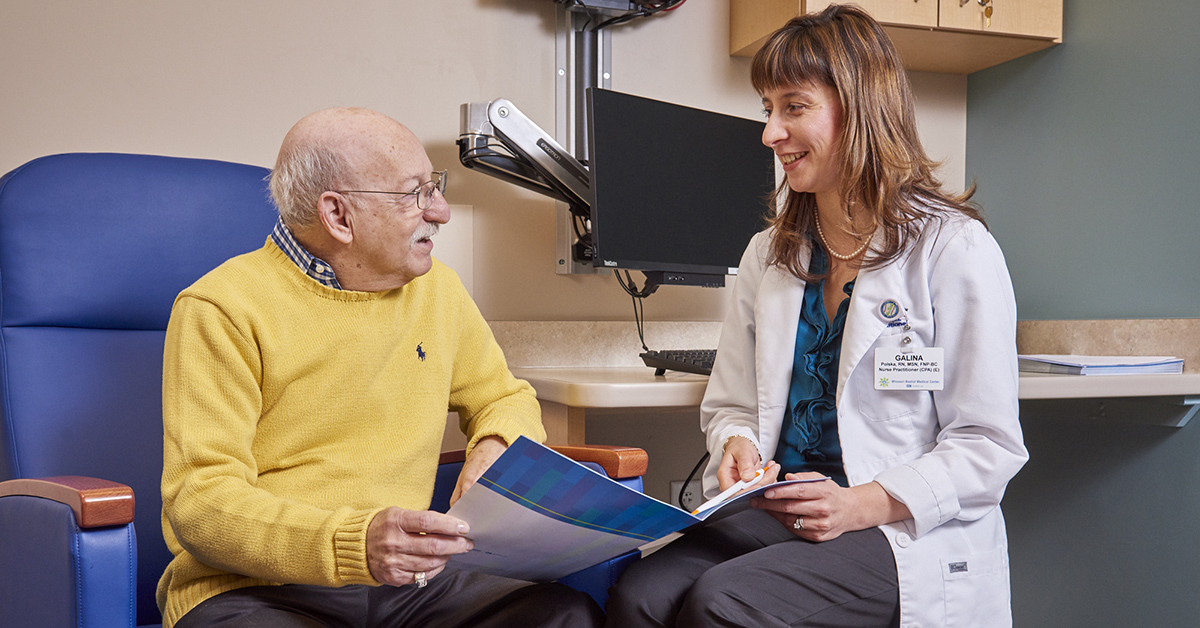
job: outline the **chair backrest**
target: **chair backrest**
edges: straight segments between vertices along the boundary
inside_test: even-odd
[[[92,476],[127,484],[135,490],[138,547],[137,624],[160,622],[154,596],[156,584],[170,558],[162,537],[160,520],[162,451],[161,384],[163,338],[174,298],[181,290],[230,257],[261,247],[277,218],[266,188],[266,168],[214,161],[125,154],[65,154],[36,159],[0,178],[0,480],[66,475]]]

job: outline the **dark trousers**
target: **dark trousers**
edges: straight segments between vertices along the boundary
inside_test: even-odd
[[[337,588],[303,585],[249,587],[222,593],[199,604],[175,624],[176,628],[411,628],[600,627],[603,623],[603,613],[592,597],[559,584],[536,584],[448,568],[422,588],[412,585],[397,587],[350,586]]]
[[[898,582],[892,549],[883,533],[876,528],[847,534],[822,544],[805,541],[761,510],[751,509],[689,533],[633,565],[623,575],[607,601],[608,626],[615,628],[662,627],[880,627],[899,626]]]

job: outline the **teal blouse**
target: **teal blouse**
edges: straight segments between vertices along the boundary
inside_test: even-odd
[[[847,486],[838,431],[835,399],[842,337],[849,300],[845,298],[839,306],[833,321],[829,321],[824,308],[823,281],[807,283],[802,309],[798,322],[790,388],[779,441],[774,458],[781,466],[781,479],[784,473],[817,472],[826,475],[842,486]],[[820,247],[814,245],[809,268],[818,274],[826,271],[829,262]],[[852,294],[854,280],[844,284],[843,290],[847,296]]]

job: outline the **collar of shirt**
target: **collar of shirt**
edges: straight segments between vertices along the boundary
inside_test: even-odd
[[[308,252],[294,237],[290,230],[279,218],[270,236],[273,242],[309,277],[325,286],[335,289],[341,290],[332,267],[327,263]]]

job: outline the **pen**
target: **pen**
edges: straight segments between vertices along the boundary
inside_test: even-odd
[[[741,480],[728,488],[713,498],[704,503],[691,513],[695,515],[702,511],[709,509],[745,488],[754,484],[763,476],[765,469],[760,468],[755,472],[755,476],[749,480]]]

